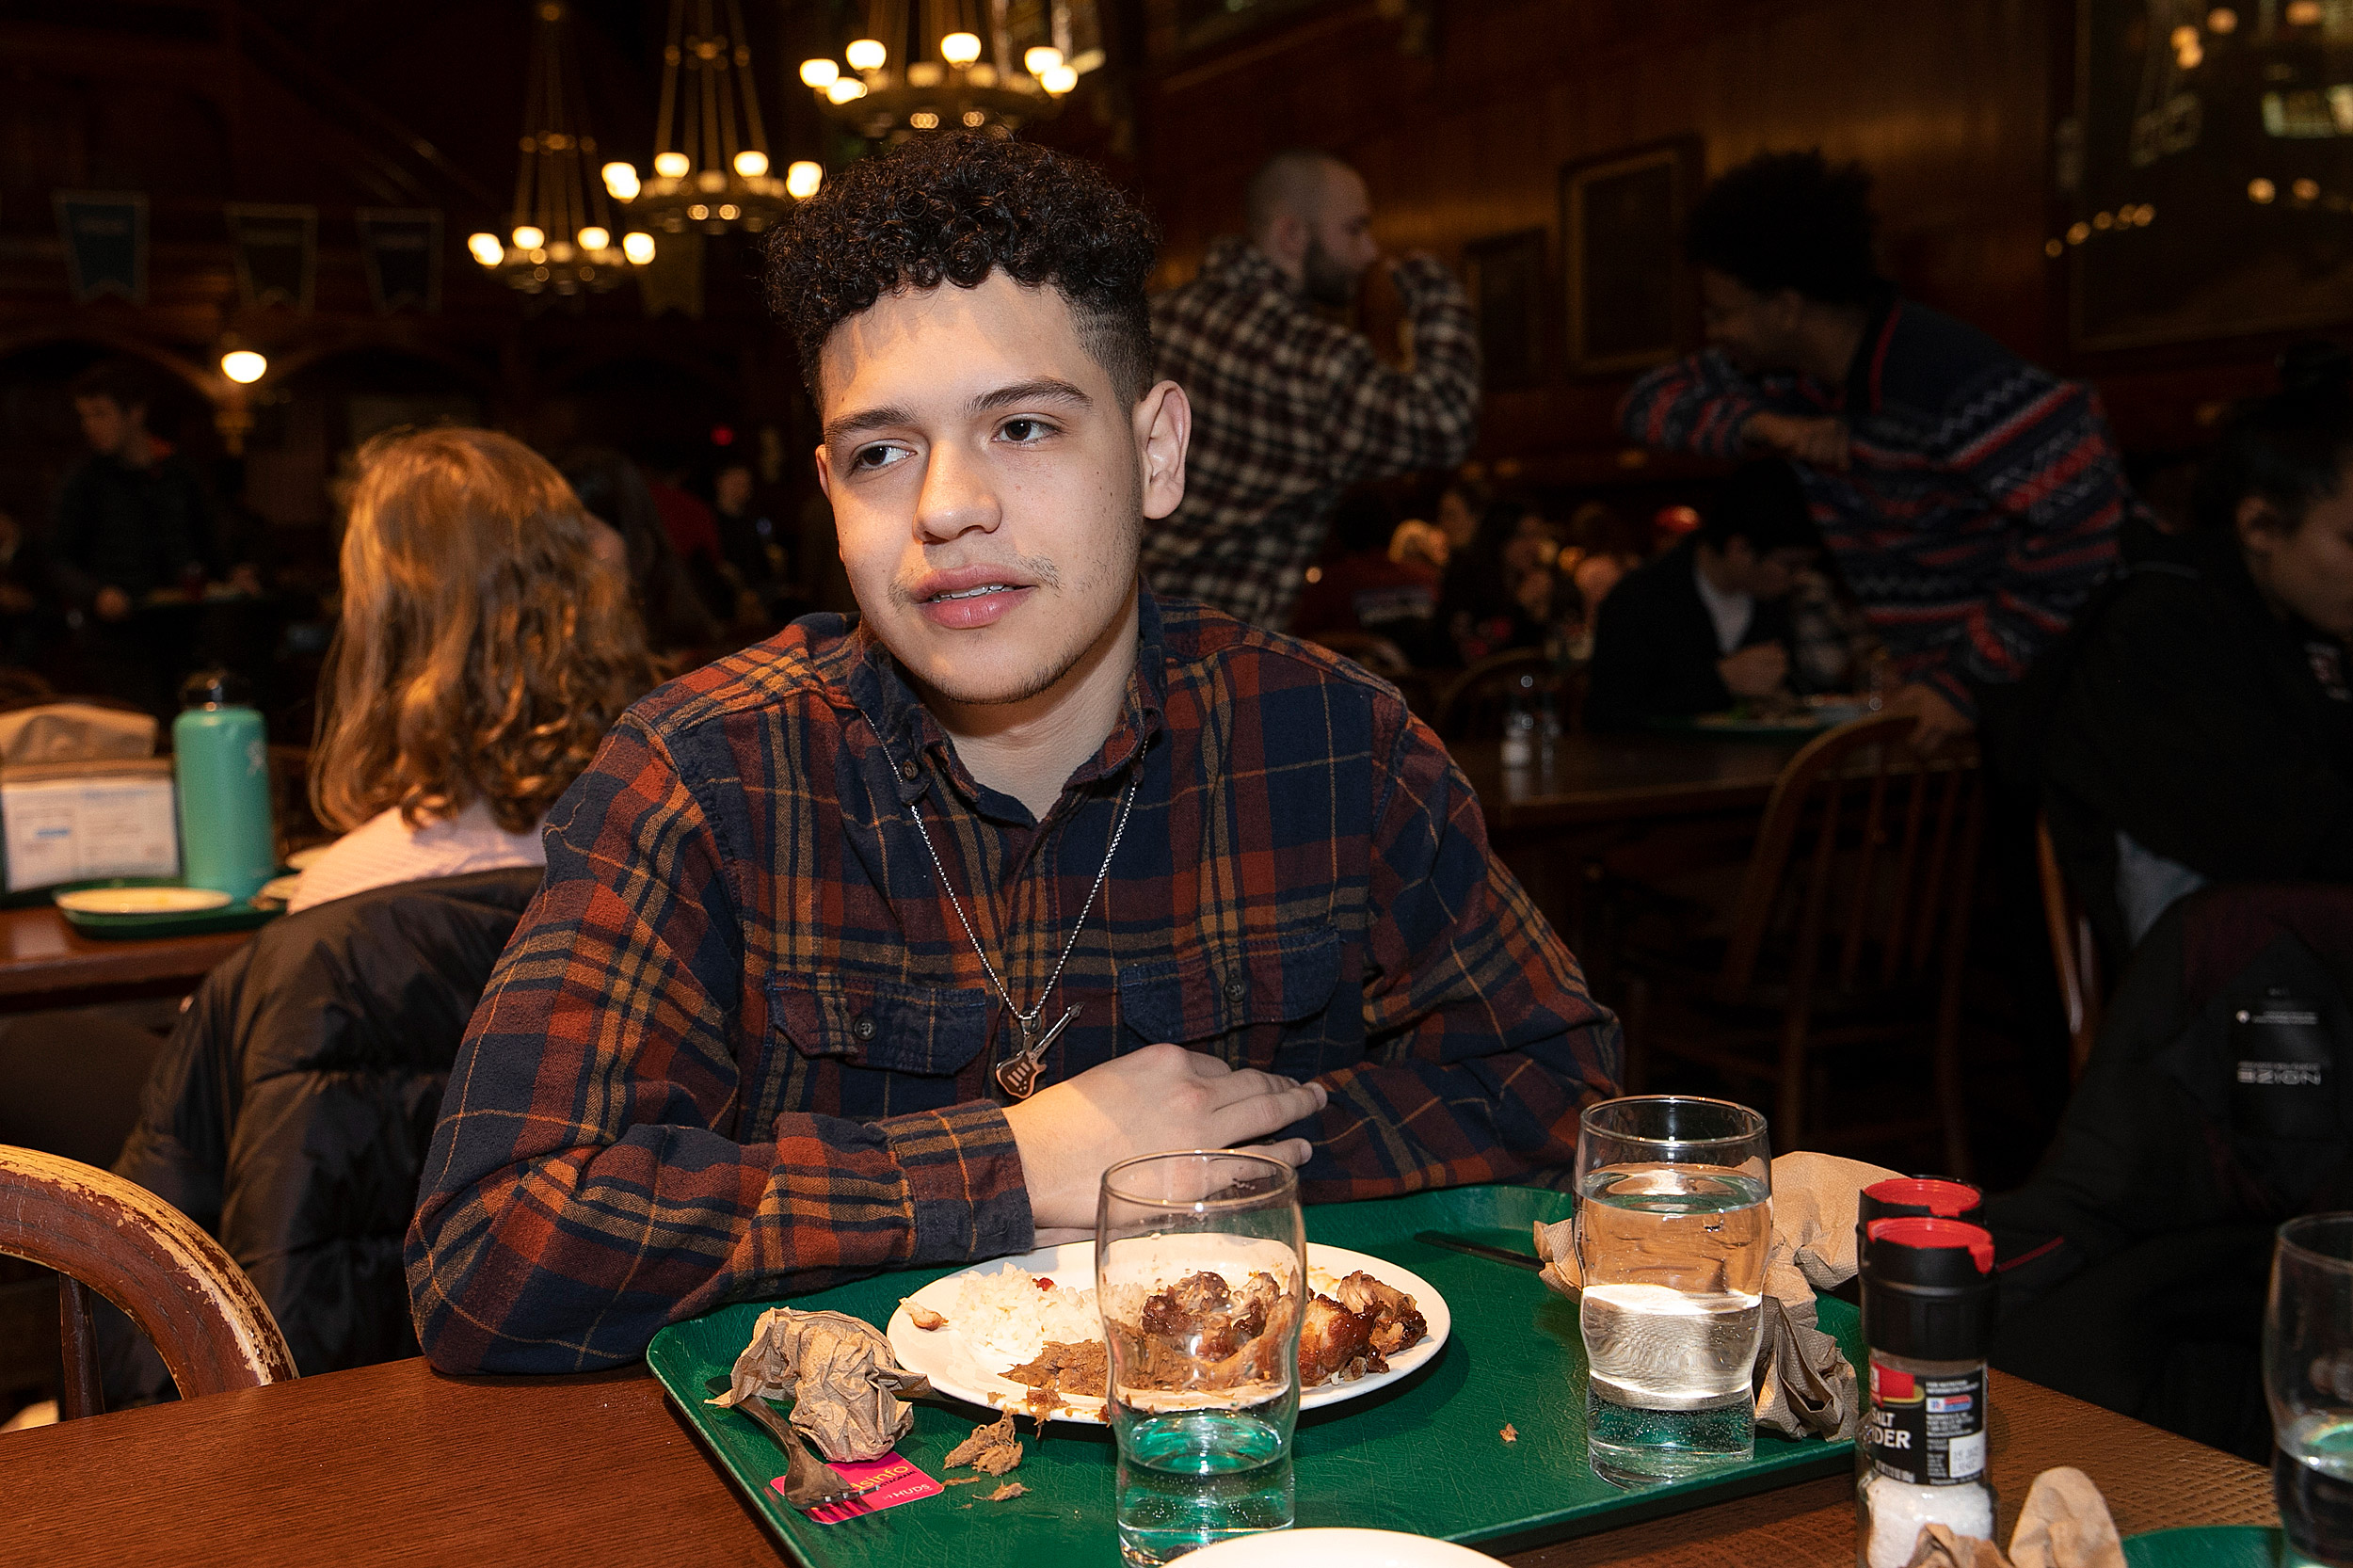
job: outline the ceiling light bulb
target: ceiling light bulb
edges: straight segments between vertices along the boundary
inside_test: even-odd
[[[513,230],[511,238],[516,248],[528,251],[542,247],[545,242],[545,235],[539,228],[526,224],[520,225]]]
[[[842,104],[863,97],[867,94],[866,84],[855,78],[845,77],[835,82],[827,91],[828,100],[835,104]]]
[[[644,265],[654,260],[656,246],[651,234],[641,232],[632,232],[623,237],[622,248],[625,258],[632,264]]]
[[[250,384],[261,378],[267,371],[267,360],[262,354],[248,349],[237,349],[224,354],[220,360],[220,369],[227,378],[239,384]]]
[[[1059,65],[1043,73],[1039,79],[1041,84],[1048,92],[1059,96],[1074,90],[1078,78],[1077,71],[1068,65]]]
[[[840,67],[831,58],[814,57],[803,61],[799,68],[799,79],[810,88],[823,91],[840,76]]]
[[[745,149],[738,152],[732,160],[732,167],[738,175],[748,180],[759,178],[767,174],[770,165],[769,157],[765,152],[755,149]]]
[[[471,235],[467,241],[468,248],[477,263],[486,267],[496,267],[504,260],[504,246],[496,235],[487,232],[477,232]]]
[[[860,39],[850,43],[845,50],[845,59],[854,70],[871,71],[882,69],[888,58],[888,51],[881,41],[871,39]]]
[[[940,41],[940,56],[950,64],[960,66],[968,65],[978,58],[982,49],[981,40],[974,33],[959,31],[945,35]]]
[[[817,192],[823,182],[823,168],[817,162],[806,160],[792,162],[787,170],[785,182],[788,194],[796,200],[807,200]]]
[[[653,166],[657,174],[669,179],[681,179],[691,170],[691,160],[681,152],[664,152],[656,155]]]
[[[1028,48],[1023,55],[1024,67],[1033,76],[1041,78],[1048,72],[1061,66],[1064,62],[1061,51],[1050,44]]]
[[[603,227],[592,225],[582,229],[577,235],[578,246],[584,251],[601,251],[609,247],[611,238],[609,231]]]
[[[640,181],[632,164],[616,161],[604,165],[600,171],[607,191],[615,200],[626,201],[634,200],[641,190]]]

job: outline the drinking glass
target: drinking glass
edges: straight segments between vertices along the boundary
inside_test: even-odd
[[[2353,1566],[2353,1213],[2327,1213],[2291,1220],[2278,1229],[2264,1329],[2265,1384],[2275,1434],[2274,1494],[2290,1545],[2303,1561]]]
[[[1108,1417],[1118,1442],[1117,1526],[1124,1561],[1142,1568],[1233,1536],[1291,1527],[1295,1506],[1290,1453],[1299,1405],[1297,1357],[1305,1273],[1304,1229],[1295,1174],[1280,1161],[1240,1152],[1197,1151],[1149,1156],[1114,1165],[1101,1178],[1095,1251],[1096,1288],[1110,1361]]]
[[[1771,1229],[1769,1152],[1765,1117],[1732,1101],[1656,1095],[1595,1103],[1581,1117],[1577,1165],[1577,1243],[1581,1274],[1580,1325],[1589,1366],[1587,1410],[1590,1463],[1606,1480],[1645,1481],[1689,1475],[1753,1454],[1754,1416],[1752,1378],[1762,1324],[1762,1287]]]

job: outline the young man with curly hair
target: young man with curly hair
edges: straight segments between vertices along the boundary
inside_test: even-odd
[[[659,1326],[738,1297],[798,1292],[876,1270],[983,1258],[1089,1234],[1100,1173],[1128,1156],[1185,1147],[1257,1146],[1298,1167],[1309,1199],[1332,1200],[1558,1171],[1571,1162],[1581,1106],[1614,1091],[1620,1039],[1564,950],[1487,849],[1477,801],[1435,741],[1388,689],[1321,652],[1140,586],[1140,536],[1183,497],[1191,409],[1180,388],[1154,378],[1144,292],[1155,238],[1142,212],[1086,166],[1024,143],[959,135],[922,137],[853,167],[787,220],[772,245],[771,299],[793,338],[824,428],[816,457],[861,615],[817,617],[661,690],[633,709],[549,820],[547,885],[501,961],[452,1074],[407,1256],[421,1343],[448,1370],[571,1371],[636,1358]]]
[[[1709,349],[1655,371],[1637,382],[1619,410],[1625,434],[1645,445],[1725,458],[1777,454],[1796,462],[1826,544],[1906,680],[1892,706],[1919,719],[1914,743],[1926,751],[1976,727],[1982,704],[2008,707],[2027,666],[2061,632],[2114,562],[2120,526],[2134,504],[2095,393],[2024,361],[1972,327],[1898,296],[1876,269],[1867,174],[1811,153],[1766,153],[1719,178],[1689,218],[1688,253],[1700,269]]]

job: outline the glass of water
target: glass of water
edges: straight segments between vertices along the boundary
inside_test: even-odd
[[[1765,1117],[1732,1101],[1658,1095],[1595,1103],[1581,1117],[1576,1177],[1577,1255],[1583,1280],[1579,1320],[1589,1366],[1587,1410],[1590,1462],[1604,1479],[1637,1483],[1688,1475],[1753,1455],[1754,1416],[1752,1377],[1761,1332],[1762,1288],[1771,1230],[1769,1153]]]
[[[2275,1434],[2274,1495],[2290,1545],[2303,1561],[2353,1566],[2353,1213],[2328,1213],[2290,1220],[2278,1231],[2263,1335],[2265,1390]]]
[[[1296,1513],[1290,1451],[1299,1407],[1298,1344],[1306,1281],[1304,1231],[1295,1174],[1279,1161],[1248,1153],[1198,1151],[1148,1156],[1107,1170],[1099,1192],[1095,1258],[1097,1294],[1110,1360],[1108,1416],[1118,1445],[1117,1524],[1123,1560],[1140,1568],[1234,1536],[1291,1527]]]

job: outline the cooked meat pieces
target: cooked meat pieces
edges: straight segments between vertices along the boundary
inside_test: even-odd
[[[1368,1344],[1383,1356],[1394,1354],[1417,1343],[1427,1334],[1427,1324],[1411,1296],[1359,1270],[1341,1279],[1337,1287],[1340,1304],[1368,1321]]]
[[[1281,1288],[1270,1274],[1255,1272],[1240,1291],[1231,1290],[1221,1274],[1204,1271],[1189,1276],[1145,1299],[1141,1324],[1145,1335],[1162,1339],[1200,1361],[1225,1362],[1264,1334],[1282,1299]]]
[[[1368,1353],[1369,1323],[1357,1315],[1325,1295],[1316,1294],[1308,1301],[1302,1324],[1299,1355],[1300,1386],[1312,1388],[1333,1379]]]
[[[1032,1361],[1009,1369],[1003,1375],[1009,1380],[1037,1389],[1057,1389],[1064,1392],[1101,1398],[1107,1390],[1108,1367],[1106,1347],[1099,1341],[1068,1342],[1048,1341]]]
[[[968,1464],[989,1475],[1000,1476],[1021,1463],[1022,1450],[1014,1431],[1014,1419],[1010,1411],[997,1422],[976,1429],[946,1457],[943,1467],[952,1468]]]

